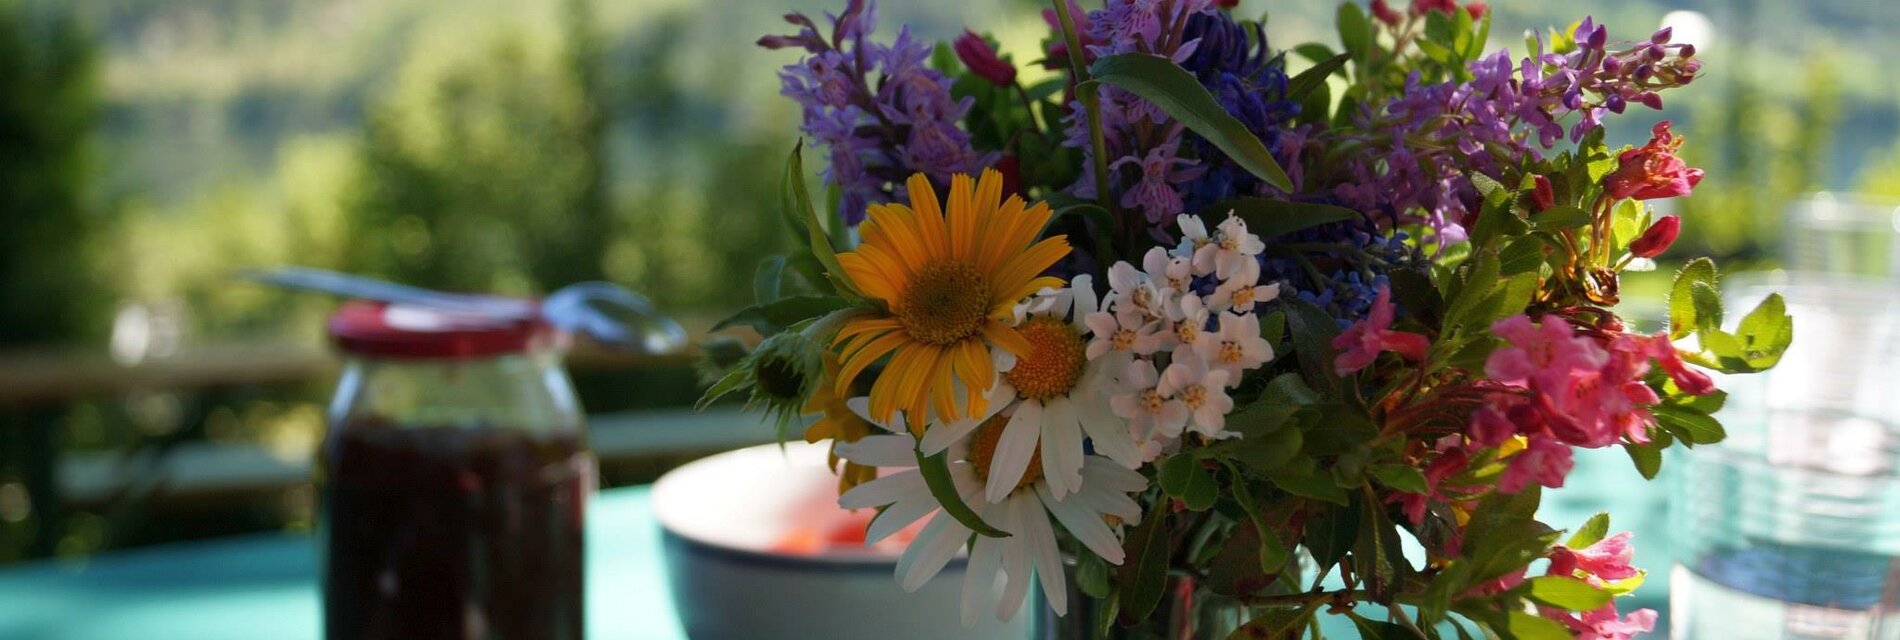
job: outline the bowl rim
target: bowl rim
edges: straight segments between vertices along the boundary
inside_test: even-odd
[[[651,497],[655,519],[664,537],[679,540],[687,549],[742,563],[828,571],[894,570],[901,556],[876,554],[868,551],[856,551],[848,553],[793,554],[736,546],[694,535],[677,527],[664,505],[687,498],[673,496],[685,490],[689,470],[730,463],[733,458],[758,457],[762,452],[784,450],[784,458],[796,461],[802,456],[818,459],[828,450],[829,443],[788,442],[783,444],[764,444],[727,451],[695,460],[665,473],[653,485]],[[967,554],[959,553],[945,566],[945,571],[958,570],[967,562]]]

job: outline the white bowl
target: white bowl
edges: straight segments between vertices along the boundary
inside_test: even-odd
[[[836,478],[826,466],[826,446],[791,442],[785,446],[761,445],[704,458],[669,472],[656,483],[651,498],[661,529],[671,587],[684,629],[695,640],[802,638],[831,640],[954,639],[973,638],[996,639],[1028,638],[1031,616],[1019,614],[1008,622],[984,614],[974,628],[961,625],[960,592],[964,577],[964,561],[958,558],[914,594],[902,591],[895,579],[896,556],[869,550],[843,549],[805,556],[772,551],[800,523],[836,510]]]

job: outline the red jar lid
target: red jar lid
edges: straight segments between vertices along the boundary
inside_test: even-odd
[[[522,318],[503,318],[423,307],[364,301],[352,301],[344,303],[329,320],[328,327],[331,338],[339,349],[352,353],[376,357],[407,359],[472,359],[519,353],[548,342],[552,334],[550,327],[538,317]]]

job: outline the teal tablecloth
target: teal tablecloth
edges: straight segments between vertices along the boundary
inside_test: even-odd
[[[296,640],[320,638],[320,610],[314,545],[308,536],[273,534],[168,545],[99,556],[83,564],[41,563],[0,570],[0,640]],[[588,518],[587,605],[589,637],[664,640],[683,637],[665,581],[659,539],[646,486],[602,492]]]
[[[319,637],[319,598],[315,582],[315,551],[308,536],[268,534],[162,546],[98,556],[81,563],[44,562],[0,569],[0,640],[298,640]],[[588,520],[587,603],[589,638],[667,640],[683,637],[666,582],[658,533],[645,486],[606,491],[597,499]],[[1575,528],[1597,510],[1612,509],[1616,514],[1615,528],[1637,530],[1638,564],[1651,570],[1649,582],[1624,609],[1643,605],[1665,611],[1669,557],[1662,482],[1644,483],[1619,450],[1578,452],[1578,465],[1566,488],[1547,494],[1540,516],[1555,528]]]

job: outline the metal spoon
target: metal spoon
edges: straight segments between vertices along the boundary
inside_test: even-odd
[[[583,333],[609,348],[644,354],[666,354],[684,347],[688,338],[679,323],[658,311],[647,298],[614,284],[599,281],[576,283],[554,291],[537,305],[536,301],[489,295],[449,293],[320,269],[290,266],[244,273],[247,279],[284,288],[325,292],[348,297],[477,314],[503,319],[532,317],[537,314],[559,330],[571,333]]]

